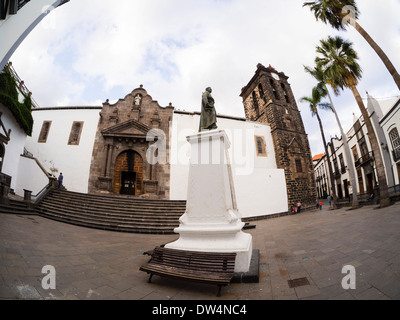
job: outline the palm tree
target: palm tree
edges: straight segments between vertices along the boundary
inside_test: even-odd
[[[316,66],[312,69],[306,66],[304,68],[306,72],[313,76],[318,82],[318,85],[323,87],[325,90],[330,102],[331,109],[335,116],[337,123],[339,127],[343,142],[344,146],[346,163],[348,164],[349,173],[350,179],[350,183],[353,189],[353,193],[352,206],[354,209],[359,207],[359,201],[357,193],[356,182],[356,176],[354,167],[352,164],[351,152],[348,144],[347,137],[345,134],[332,100],[331,96],[327,87],[327,82],[324,78],[324,74],[322,70]],[[336,93],[338,91],[334,86],[334,84],[331,85]]]
[[[333,198],[333,209],[337,208],[336,204],[336,200],[335,181],[331,162],[329,158],[328,150],[322,122],[318,112],[318,108],[325,110],[331,110],[331,105],[328,103],[321,103],[322,98],[326,97],[326,91],[323,86],[319,84],[312,89],[312,95],[309,97],[303,97],[299,100],[302,102],[308,102],[312,116],[316,116],[319,123],[322,138],[327,159],[329,173],[331,186],[331,194]]]
[[[400,89],[400,76],[396,69],[386,54],[364,29],[359,25],[357,21],[360,12],[357,7],[355,0],[317,0],[315,1],[303,3],[303,7],[308,6],[313,13],[316,19],[320,20],[338,30],[345,30],[350,23],[364,38],[376,52],[392,76],[398,88]]]
[[[348,88],[352,91],[363,117],[368,131],[368,135],[372,150],[374,154],[377,175],[380,193],[380,205],[382,208],[390,205],[390,201],[385,171],[378,141],[368,113],[365,107],[361,97],[356,87],[361,76],[362,71],[357,61],[359,57],[352,47],[352,43],[344,40],[340,36],[332,37],[329,36],[327,40],[320,40],[321,45],[317,47],[317,52],[322,56],[315,59],[317,65],[324,73],[324,78],[327,82],[332,83],[336,93],[340,89]]]

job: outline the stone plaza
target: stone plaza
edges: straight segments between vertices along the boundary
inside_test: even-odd
[[[176,240],[178,235],[155,235],[122,233],[84,228],[50,220],[34,215],[0,215],[0,299],[70,300],[229,300],[400,300],[400,202],[387,208],[381,210],[375,206],[365,206],[356,210],[340,209],[331,211],[325,203],[321,210],[312,210],[293,215],[250,222],[256,227],[245,231],[253,236],[253,248],[259,249],[260,254],[259,269],[260,283],[233,283],[223,288],[221,298],[216,298],[216,286],[155,277],[151,283],[147,283],[148,276],[138,268],[149,260],[149,256],[142,254],[158,245]],[[343,272],[343,266],[352,266],[355,271],[355,289],[344,289],[342,283],[349,273]],[[41,269],[46,266],[53,266],[55,273],[55,289],[46,289],[43,283],[48,274]]]

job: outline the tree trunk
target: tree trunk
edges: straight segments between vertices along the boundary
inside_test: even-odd
[[[327,145],[323,128],[322,123],[322,122],[317,111],[317,109],[314,105],[314,110],[318,120],[320,128],[322,138],[324,146],[325,152],[327,158],[328,168],[331,186],[331,190],[332,202],[333,209],[337,209],[337,205],[336,202],[337,198],[336,196],[335,181],[333,173],[332,166],[330,161],[329,156]]]
[[[377,139],[373,126],[368,113],[365,107],[361,97],[355,85],[349,85],[350,90],[351,89],[359,107],[365,122],[367,128],[368,134],[369,139],[374,156],[379,187],[380,195],[380,207],[382,208],[386,207],[390,205],[390,199],[389,195],[388,188],[384,166],[378,140]]]
[[[388,57],[385,53],[380,47],[370,36],[357,22],[358,21],[354,21],[354,24],[355,28],[365,39],[375,51],[381,59],[384,64],[392,76],[396,84],[400,91],[400,76],[396,69]]]
[[[345,154],[346,162],[348,165],[349,173],[350,177],[350,181],[352,188],[353,192],[352,193],[353,197],[352,202],[352,208],[355,208],[354,209],[359,207],[359,201],[357,191],[356,180],[356,176],[350,150],[347,139],[347,137],[344,132],[340,121],[336,111],[334,107],[332,99],[328,90],[328,89],[325,84],[324,84],[326,92],[327,92],[329,100],[330,100],[332,110],[336,118],[340,131],[344,145]]]

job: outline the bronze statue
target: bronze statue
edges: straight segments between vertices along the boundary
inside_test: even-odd
[[[217,129],[216,121],[216,112],[214,104],[215,102],[212,96],[211,97],[212,90],[209,86],[204,93],[202,95],[202,103],[201,114],[200,118],[199,131]]]

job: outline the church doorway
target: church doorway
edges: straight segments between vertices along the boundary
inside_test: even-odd
[[[115,163],[113,192],[118,194],[137,195],[141,195],[143,190],[143,160],[141,156],[136,152],[132,150],[127,150],[129,151],[122,152],[117,158]]]
[[[121,175],[121,187],[120,194],[135,195],[135,188],[136,176],[136,172],[122,172]]]

